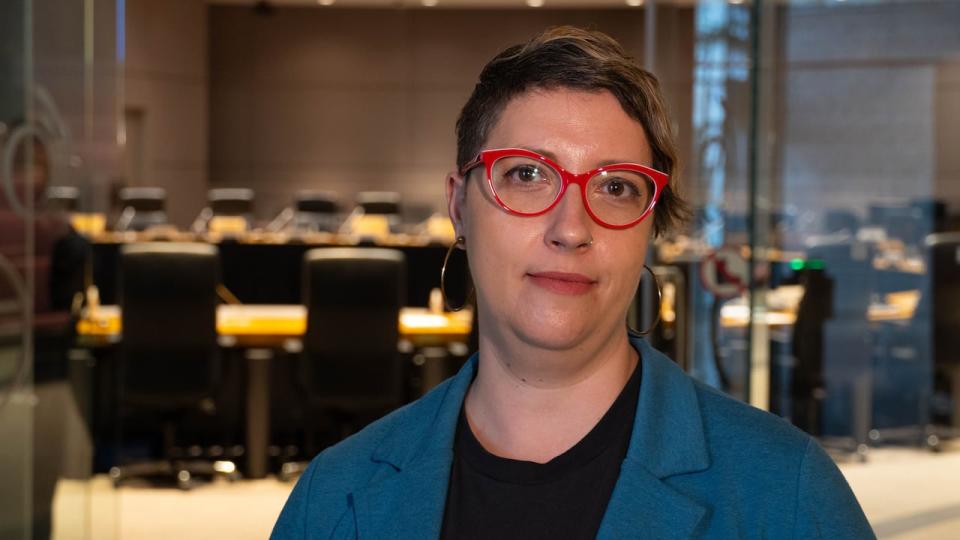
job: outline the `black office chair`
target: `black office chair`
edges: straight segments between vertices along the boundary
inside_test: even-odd
[[[110,476],[118,483],[126,478],[148,476],[171,477],[183,488],[188,488],[196,474],[233,473],[236,469],[223,453],[231,439],[226,431],[237,425],[215,417],[218,406],[218,395],[224,375],[216,328],[217,285],[219,280],[219,262],[216,246],[187,243],[146,243],[126,245],[121,251],[119,296],[122,310],[122,339],[120,347],[118,376],[122,431],[155,442],[157,438],[156,422],[139,421],[128,427],[122,421],[139,416],[159,416],[163,459],[159,461],[133,463],[113,468]],[[193,421],[196,438],[214,439],[207,457],[219,460],[215,468],[213,460],[201,460],[203,445],[183,445],[175,428],[189,426]]]
[[[208,191],[207,200],[207,205],[194,221],[191,227],[195,232],[205,232],[210,230],[215,218],[239,218],[244,220],[244,231],[252,228],[253,216],[254,190],[245,188],[216,188]]]
[[[960,435],[955,428],[960,428],[960,232],[932,234],[926,238],[931,295],[929,295],[933,338],[932,346],[934,379],[933,419],[935,423],[953,426],[953,435]],[[923,303],[918,309],[928,307]]]
[[[275,232],[285,231],[295,233],[328,232],[336,232],[340,226],[340,208],[335,194],[324,191],[304,190],[297,193],[294,199],[294,206],[283,209],[267,226],[266,231]]]
[[[400,215],[400,194],[395,192],[375,191],[359,192],[356,197],[356,204],[363,210],[365,214],[384,215]]]
[[[70,213],[78,211],[80,194],[78,187],[68,186],[49,186],[46,191],[46,200],[48,209]]]
[[[121,213],[114,227],[116,231],[142,231],[155,226],[167,225],[168,221],[165,209],[166,199],[166,192],[163,188],[153,187],[128,187],[121,190],[119,194]]]
[[[214,216],[240,216],[247,217],[251,215],[253,211],[254,193],[253,189],[241,188],[216,188],[208,191],[208,204]]]
[[[336,197],[333,193],[320,191],[300,191],[295,198],[295,210],[292,225],[293,230],[300,232],[335,232],[340,224],[340,208]]]
[[[824,214],[821,222],[822,228],[822,233],[830,235],[846,234],[850,237],[855,237],[862,225],[861,220],[857,214],[849,210],[841,209],[827,209]]]
[[[801,272],[800,281],[804,289],[804,293],[798,305],[791,344],[791,351],[795,359],[790,391],[792,400],[791,420],[795,426],[814,436],[821,435],[821,410],[825,389],[825,383],[823,374],[824,324],[832,317],[834,282],[822,269],[806,269]]]
[[[912,318],[904,323],[881,324],[878,333],[878,366],[875,377],[878,389],[875,406],[878,410],[872,435],[875,442],[897,442],[916,443],[938,451],[943,438],[960,436],[960,403],[957,398],[960,391],[960,313],[957,308],[960,303],[960,233],[939,233],[926,236],[926,275],[903,276],[919,286],[920,298]]]
[[[398,319],[400,310],[405,303],[405,257],[401,251],[370,248],[319,248],[305,253],[303,272],[303,299],[308,309],[307,328],[299,364],[299,376],[309,410],[320,411],[338,432],[333,437],[346,436],[401,404],[403,399],[403,366],[398,349],[399,333]],[[308,437],[308,452],[314,451],[312,437]]]
[[[356,206],[347,221],[348,225],[365,216],[383,216],[387,221],[390,232],[399,232],[401,221],[401,198],[399,193],[382,191],[369,191],[356,194]],[[348,233],[353,231],[347,230]]]
[[[831,233],[838,236],[833,242],[823,243],[807,249],[808,262],[819,261],[823,266],[823,273],[812,271],[807,275],[811,296],[801,302],[793,340],[806,340],[794,349],[798,364],[794,375],[798,378],[792,384],[795,412],[802,427],[829,439],[825,444],[834,445],[865,455],[872,418],[871,400],[872,334],[867,315],[872,293],[875,289],[875,272],[872,267],[874,249],[871,245],[848,239],[838,240],[851,231],[846,223],[842,229],[832,228]],[[837,212],[837,221],[844,222],[844,212]]]

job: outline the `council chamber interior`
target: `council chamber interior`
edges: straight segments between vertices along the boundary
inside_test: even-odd
[[[418,398],[458,370],[477,349],[477,327],[466,260],[460,251],[450,257],[441,294],[441,270],[455,235],[446,210],[444,177],[454,167],[456,118],[489,57],[551,25],[570,24],[606,31],[659,78],[670,109],[682,167],[674,181],[693,208],[689,223],[652,243],[647,257],[660,290],[643,280],[627,321],[636,329],[658,321],[648,339],[697,380],[787,420],[816,438],[838,461],[879,537],[951,538],[960,526],[960,116],[960,4],[946,0],[170,0],[11,0],[0,3],[0,173],[0,511],[0,538],[265,538],[299,475],[310,458],[385,413]]]

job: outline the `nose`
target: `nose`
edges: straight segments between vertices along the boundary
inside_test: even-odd
[[[546,215],[550,221],[544,238],[549,247],[564,250],[575,250],[589,247],[592,243],[592,229],[594,222],[585,207],[584,202],[579,186],[575,184],[570,184],[557,205]]]

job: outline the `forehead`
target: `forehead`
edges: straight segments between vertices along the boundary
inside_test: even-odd
[[[523,93],[509,101],[491,130],[485,144],[485,148],[498,148],[515,147],[547,151],[556,156],[560,165],[578,170],[595,163],[614,161],[631,161],[650,165],[651,151],[642,125],[626,113],[614,95],[608,91],[587,91],[567,89],[537,89]]]

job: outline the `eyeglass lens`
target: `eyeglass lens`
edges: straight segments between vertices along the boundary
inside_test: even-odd
[[[563,185],[562,177],[559,171],[536,159],[523,156],[507,156],[496,160],[491,169],[491,183],[496,194],[509,209],[519,213],[532,214],[543,211],[555,201]],[[589,179],[586,188],[586,204],[601,221],[611,225],[624,225],[639,219],[652,203],[656,185],[652,178],[638,171],[615,169],[598,173]]]

